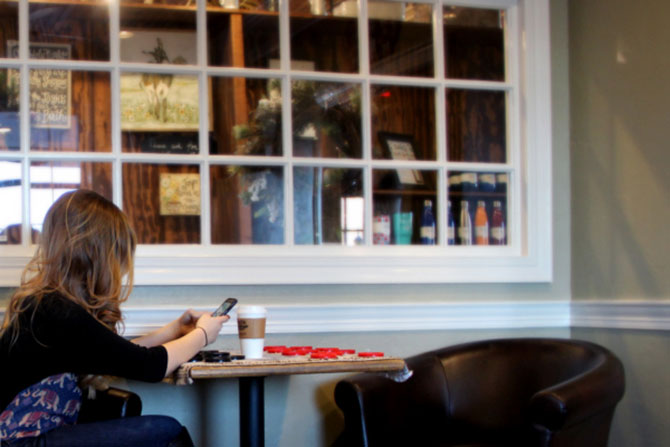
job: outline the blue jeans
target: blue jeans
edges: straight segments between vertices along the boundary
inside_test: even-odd
[[[186,430],[176,419],[166,416],[138,416],[133,417],[59,427],[37,437],[0,442],[0,447],[188,447],[194,446]]]

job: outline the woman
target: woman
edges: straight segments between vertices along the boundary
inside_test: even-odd
[[[123,320],[119,306],[129,297],[133,280],[133,259],[136,243],[134,234],[125,215],[112,203],[95,192],[78,190],[62,195],[52,206],[46,215],[39,247],[23,274],[22,283],[9,301],[0,335],[0,440],[3,446],[69,446],[193,446],[188,433],[175,419],[164,416],[144,416],[86,424],[75,425],[81,401],[81,391],[77,380],[87,375],[110,375],[157,383],[216,338],[227,317],[213,317],[208,313],[189,310],[178,319],[145,336],[129,341],[116,333]]]

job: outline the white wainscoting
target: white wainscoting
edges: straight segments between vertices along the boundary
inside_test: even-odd
[[[570,303],[566,301],[532,302],[429,303],[417,303],[377,305],[356,304],[318,305],[267,305],[268,317],[266,333],[310,333],[435,330],[545,327],[569,327]],[[128,307],[123,309],[126,319],[125,323],[127,336],[145,333],[179,316],[183,309],[171,307],[141,308]],[[229,324],[224,326],[222,334],[235,333],[237,327]]]
[[[670,330],[670,300],[660,301],[625,300],[626,301],[614,300],[605,301],[590,300],[586,301],[571,301],[571,327],[577,327],[652,330]]]

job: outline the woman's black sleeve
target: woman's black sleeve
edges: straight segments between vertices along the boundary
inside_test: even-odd
[[[109,330],[79,305],[63,298],[45,298],[40,305],[33,321],[33,329],[38,341],[46,345],[47,357],[44,361],[62,362],[65,371],[81,374],[90,374],[111,375],[136,380],[155,382],[162,380],[165,376],[167,365],[167,350],[162,346],[148,348],[140,346]]]

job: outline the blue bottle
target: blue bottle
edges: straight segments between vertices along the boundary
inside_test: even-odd
[[[436,228],[434,215],[432,209],[432,200],[424,200],[424,207],[421,220],[420,234],[421,238],[421,244],[426,245],[435,245]]]
[[[455,245],[455,223],[454,219],[451,205],[451,201],[448,201],[448,212],[447,216],[448,220],[447,233],[447,245]]]

